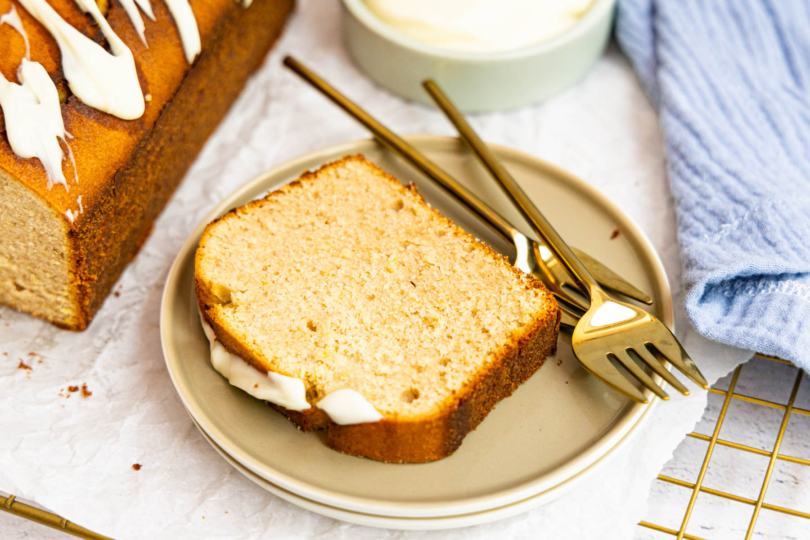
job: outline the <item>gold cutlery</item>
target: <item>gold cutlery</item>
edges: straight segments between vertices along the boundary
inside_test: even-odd
[[[492,227],[495,231],[516,249],[514,266],[541,279],[559,299],[578,308],[575,312],[587,310],[588,305],[584,298],[570,292],[580,290],[554,258],[552,252],[543,245],[528,238],[480,199],[465,188],[437,165],[383,125],[295,59],[289,56],[284,59],[284,64],[371,131],[377,139],[398,153],[411,164],[440,185]],[[578,250],[588,268],[602,285],[631,298],[647,304],[652,304],[651,298],[601,263]]]
[[[17,499],[15,495],[4,495],[0,492],[0,510],[7,512],[20,517],[86,540],[112,540],[112,539],[84,528],[61,517],[51,512],[25,503]]]
[[[705,378],[669,329],[650,313],[633,305],[613,299],[599,285],[589,271],[549,223],[448,98],[433,81],[425,81],[424,86],[437,105],[454,125],[462,138],[515,204],[560,264],[565,268],[580,290],[587,291],[591,305],[577,322],[572,335],[572,346],[575,354],[584,368],[608,385],[634,400],[642,402],[648,401],[613,363],[616,362],[625,368],[626,372],[662,399],[668,399],[668,395],[656,384],[633,357],[644,363],[663,379],[685,395],[689,391],[658,360],[663,357],[701,387],[709,388]]]

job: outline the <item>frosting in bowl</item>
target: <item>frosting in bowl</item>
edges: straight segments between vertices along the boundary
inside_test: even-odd
[[[447,49],[468,52],[498,52],[522,48],[554,38],[574,26],[593,4],[595,0],[407,0],[365,0],[366,5],[375,16],[405,36],[427,44]]]

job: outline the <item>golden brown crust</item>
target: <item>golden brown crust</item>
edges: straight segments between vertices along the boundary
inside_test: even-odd
[[[506,355],[492,363],[486,371],[481,373],[478,379],[467,384],[452,406],[447,407],[441,415],[416,421],[401,421],[383,420],[378,422],[352,425],[339,425],[329,421],[325,415],[317,415],[310,411],[322,412],[315,408],[302,412],[290,411],[276,405],[272,405],[305,431],[328,428],[328,446],[341,452],[386,462],[409,463],[434,461],[449,456],[459,448],[465,436],[479,425],[499,401],[508,397],[537,371],[548,357],[555,354],[561,312],[557,309],[556,318],[538,322],[533,329],[512,345]]]
[[[372,423],[341,425],[331,422],[325,413],[316,407],[301,411],[293,411],[274,404],[269,405],[286,416],[302,430],[328,429],[328,445],[334,449],[349,454],[387,462],[427,462],[447,457],[458,449],[466,435],[481,423],[497,402],[507,397],[541,367],[546,358],[556,352],[561,312],[549,292],[548,296],[553,306],[545,318],[537,319],[524,328],[497,352],[493,361],[446,403],[439,414],[416,420],[385,419]],[[248,213],[316,178],[319,173],[344,166],[347,162],[359,162],[370,165],[384,178],[394,183],[398,189],[417,194],[424,205],[424,200],[413,185],[407,187],[365,160],[362,155],[354,155],[325,165],[316,171],[304,173],[300,178],[260,199],[231,210],[210,223],[202,235],[195,259],[195,268],[199,269],[206,245],[216,223]],[[195,270],[195,288],[201,312],[227,350],[239,356],[264,373],[268,370],[255,356],[253,352],[228,331],[210,308],[219,303],[204,280]],[[511,266],[506,259],[488,246],[479,243],[487,255],[500,260],[517,274],[527,287],[545,289],[541,282]],[[439,218],[449,224],[460,234],[472,237],[446,217],[431,208]]]
[[[316,407],[312,407],[302,411],[296,411],[290,410],[278,405],[268,402],[269,405],[292,421],[300,429],[306,432],[316,430],[324,429],[328,428],[331,422],[328,415],[323,411]]]
[[[77,281],[85,285],[84,310],[90,318],[98,309],[126,265],[130,262],[146,239],[151,226],[207,139],[222,119],[241,90],[249,75],[259,67],[266,53],[279,34],[292,5],[292,0],[256,0],[249,9],[241,8],[241,2],[231,2],[231,9],[220,22],[210,41],[168,106],[163,111],[150,137],[143,140],[129,161],[114,178],[115,196],[113,234],[102,238],[102,228],[89,228],[82,246],[87,263]],[[99,244],[105,245],[107,257],[96,256]],[[211,80],[217,81],[217,91],[211,91]],[[143,171],[150,172],[145,179]]]
[[[0,167],[41,196],[65,221],[70,249],[70,270],[74,284],[75,320],[61,325],[74,330],[84,330],[122,272],[147,239],[153,223],[207,139],[237,97],[249,75],[256,70],[280,32],[295,0],[255,0],[247,10],[235,0],[190,0],[201,32],[202,52],[191,68],[186,63],[173,19],[163,2],[152,2],[157,21],[144,17],[149,48],[143,46],[121,5],[113,2],[108,17],[111,26],[133,50],[143,91],[151,97],[143,117],[133,121],[125,121],[88,107],[72,96],[61,106],[79,174],[79,185],[72,184],[68,193],[60,185],[47,190],[45,173],[37,160],[23,160],[14,155],[5,136],[0,137]],[[51,36],[18,4],[17,9],[31,38],[32,59],[41,62],[58,85],[64,78],[58,60],[60,54]],[[100,40],[98,29],[72,0],[48,0],[70,23],[92,37]],[[20,55],[11,54],[0,57],[0,70],[11,80],[16,80],[16,68],[22,55],[22,42],[8,25],[0,25],[0,36]],[[84,210],[72,225],[64,216],[65,209],[75,209],[77,196],[81,195]],[[0,13],[10,10],[11,0],[0,0]],[[74,172],[66,164],[65,174],[70,180]]]

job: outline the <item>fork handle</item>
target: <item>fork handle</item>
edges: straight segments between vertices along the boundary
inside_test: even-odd
[[[543,215],[541,213],[510,174],[481,139],[435,82],[428,80],[422,84],[438,106],[456,128],[460,136],[505,191],[531,225],[533,229],[545,242],[548,247],[578,285],[592,296],[601,292],[601,288],[590,273]]]
[[[372,132],[376,139],[393,149],[410,163],[448,191],[487,223],[509,243],[514,245],[516,235],[521,234],[518,230],[481,200],[465,188],[442,169],[416,149],[383,125],[361,108],[292,57],[287,56],[282,63],[318,90]]]

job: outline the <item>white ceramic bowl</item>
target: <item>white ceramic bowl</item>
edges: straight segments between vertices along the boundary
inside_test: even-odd
[[[407,37],[377,18],[362,0],[342,0],[345,38],[348,47],[357,64],[377,83],[410,100],[428,104],[431,100],[420,85],[427,78],[435,79],[464,112],[480,112],[516,108],[544,100],[566,89],[581,79],[602,55],[610,35],[615,0],[597,0],[588,12],[570,29],[553,39],[520,49],[493,53],[473,53],[448,50],[426,44]]]

